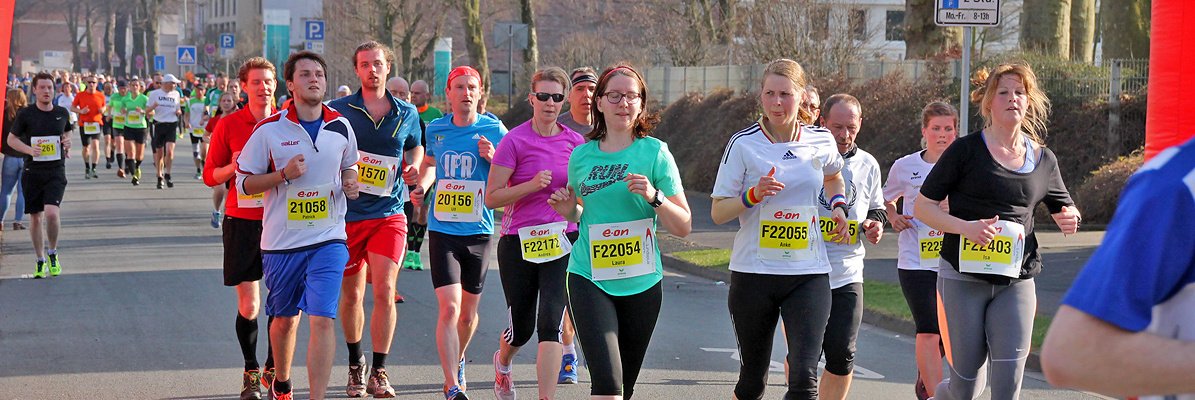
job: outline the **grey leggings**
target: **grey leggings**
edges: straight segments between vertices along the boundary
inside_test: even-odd
[[[1036,305],[1035,282],[1031,279],[1014,281],[1009,285],[995,285],[959,274],[944,263],[938,282],[940,326],[950,368],[945,372],[949,375],[938,385],[934,398],[940,400],[971,400],[983,391],[977,380],[981,366],[990,358],[988,379],[992,388],[992,400],[1010,400],[1019,398],[1025,365],[1029,350]]]

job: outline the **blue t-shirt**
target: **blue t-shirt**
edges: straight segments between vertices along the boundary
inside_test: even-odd
[[[313,143],[315,142],[319,131],[321,126],[323,122],[322,118],[312,121],[305,121],[300,119],[299,122],[300,124],[311,138]]]
[[[479,115],[475,124],[465,127],[459,127],[454,124],[452,114],[448,114],[428,124],[426,131],[426,155],[435,158],[436,190],[428,194],[429,204],[428,230],[459,236],[485,234],[493,234],[493,212],[484,206],[483,198],[491,164],[478,155],[478,140],[484,136],[496,148],[508,130],[500,121]],[[447,211],[463,212],[462,206],[471,207],[481,215],[478,221],[458,222],[443,220]],[[446,184],[445,180],[464,181],[462,186],[480,184],[480,190],[461,195],[451,194],[441,189],[441,184]]]
[[[398,168],[389,196],[380,196],[362,192],[357,199],[348,201],[346,220],[350,222],[383,218],[403,213],[403,203],[409,199],[408,189],[401,178],[401,163],[405,162],[404,152],[422,145],[420,121],[417,109],[411,104],[395,98],[387,92],[386,95],[392,105],[390,111],[378,121],[374,121],[367,111],[360,89],[352,95],[333,100],[329,106],[341,113],[350,123],[356,135],[358,148],[363,160],[370,155],[376,155],[397,158]]]
[[[1102,242],[1079,275],[1064,299],[1064,303],[1092,316],[1131,332],[1147,331],[1157,335],[1187,341],[1195,341],[1195,219],[1195,140],[1159,153],[1130,178],[1122,194],[1113,219]]]

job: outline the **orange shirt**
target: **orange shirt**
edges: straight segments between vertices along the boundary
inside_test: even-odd
[[[78,92],[75,97],[72,106],[76,108],[89,108],[90,113],[84,114],[78,114],[78,118],[80,125],[86,122],[94,122],[102,124],[103,120],[102,110],[106,103],[105,95],[100,92]]]

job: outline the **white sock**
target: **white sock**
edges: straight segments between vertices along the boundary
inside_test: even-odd
[[[566,355],[575,355],[575,344],[570,344],[568,345],[564,345],[563,348],[563,354]]]
[[[496,366],[497,372],[504,374],[509,374],[511,371],[511,365],[502,365],[499,361]]]

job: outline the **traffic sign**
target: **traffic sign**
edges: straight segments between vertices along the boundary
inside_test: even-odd
[[[1000,0],[935,0],[935,24],[941,26],[996,26],[1000,24],[1001,15]]]
[[[216,52],[216,47],[214,44],[208,43],[204,45],[205,53],[209,56],[213,56]]]
[[[197,51],[195,46],[177,46],[177,65],[195,65],[197,58]]]
[[[322,41],[325,37],[325,21],[321,20],[307,20],[305,23],[305,41]]]
[[[156,71],[161,71],[166,69],[166,60],[164,55],[155,55],[153,59],[154,69]]]
[[[305,42],[305,50],[311,51],[320,54],[324,54],[325,49],[324,45],[324,41],[309,41]]]
[[[222,49],[233,49],[235,46],[235,35],[230,33],[225,33],[220,35],[219,42],[220,43],[219,47]]]

